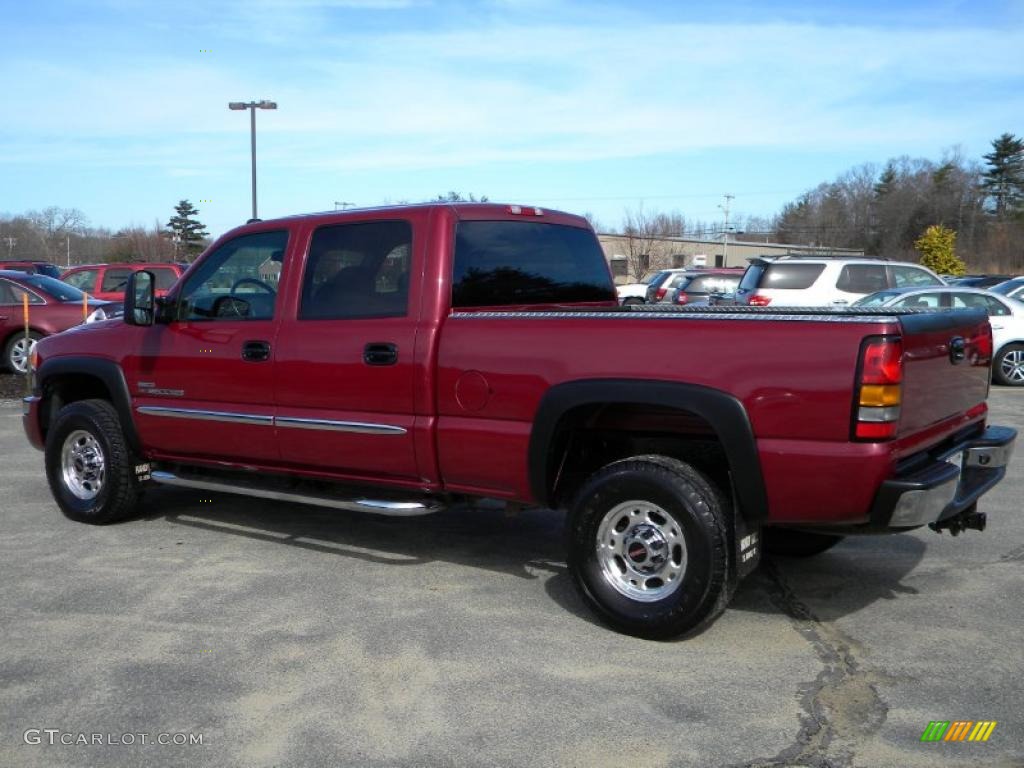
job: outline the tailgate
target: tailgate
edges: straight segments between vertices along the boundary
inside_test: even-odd
[[[904,392],[898,436],[911,434],[953,416],[961,415],[986,400],[989,391],[992,344],[988,317],[980,310],[948,310],[944,311],[903,314],[899,318],[903,327],[904,361]],[[962,343],[963,355],[956,354]]]

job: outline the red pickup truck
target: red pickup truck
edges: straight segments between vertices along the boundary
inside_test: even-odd
[[[623,631],[657,639],[702,628],[724,609],[738,580],[757,565],[763,545],[801,555],[821,551],[849,533],[984,527],[975,502],[1004,476],[1016,432],[986,424],[992,346],[990,326],[982,312],[854,309],[617,306],[614,284],[595,235],[581,217],[529,207],[486,204],[433,204],[301,216],[249,223],[214,242],[165,298],[155,297],[152,275],[137,271],[128,286],[124,319],[96,323],[38,343],[33,395],[24,400],[24,425],[31,444],[44,451],[47,477],[60,509],[73,520],[106,524],[132,514],[145,484],[156,483],[394,515],[425,514],[476,496],[569,511],[568,565],[584,599],[606,622]]]

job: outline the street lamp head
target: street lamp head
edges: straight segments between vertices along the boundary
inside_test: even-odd
[[[258,108],[264,109],[277,110],[277,103],[270,101],[262,100],[257,104]]]
[[[230,110],[242,110],[246,109],[248,105],[243,102],[230,102],[228,106]]]

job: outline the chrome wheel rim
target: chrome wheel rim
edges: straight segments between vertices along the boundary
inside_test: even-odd
[[[1005,379],[1016,384],[1024,384],[1024,350],[1015,349],[1010,351],[1003,355],[1000,364],[1001,371]]]
[[[10,362],[13,368],[19,373],[23,373],[27,372],[28,364],[37,342],[35,338],[30,338],[27,345],[24,337],[22,336],[15,341],[11,348],[10,357]]]
[[[105,459],[101,445],[91,433],[83,430],[75,430],[68,435],[63,444],[61,461],[64,486],[74,495],[81,500],[93,500],[102,489],[105,479]]]
[[[631,500],[617,505],[604,516],[599,525],[595,544],[598,560],[603,576],[616,591],[630,599],[642,602],[653,602],[666,598],[679,588],[687,566],[687,550],[681,527],[662,507],[647,501]]]

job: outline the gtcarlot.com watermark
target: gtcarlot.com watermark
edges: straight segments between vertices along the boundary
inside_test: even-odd
[[[93,733],[69,731],[50,728],[31,728],[24,731],[23,738],[25,744],[32,745],[97,746],[133,746],[137,745],[152,746],[189,746],[204,745],[204,735],[200,733],[159,733],[155,734],[146,732],[106,733]]]

